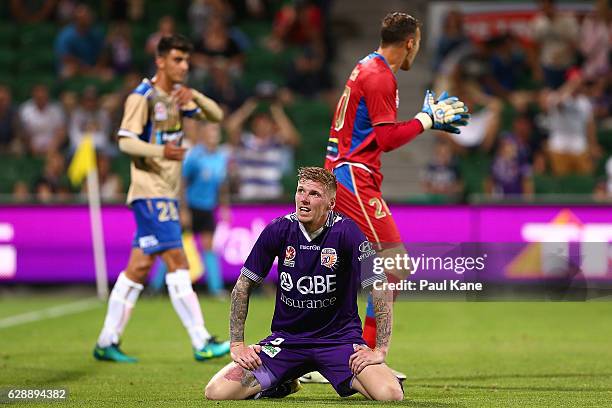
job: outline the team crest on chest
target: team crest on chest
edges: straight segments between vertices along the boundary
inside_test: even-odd
[[[294,247],[291,246],[287,246],[286,248],[284,261],[283,262],[284,265],[288,267],[293,267],[295,266],[295,262],[294,260],[296,255],[296,251]]]
[[[338,258],[336,251],[334,248],[323,248],[321,251],[321,265],[331,269],[336,265]]]
[[[162,102],[156,102],[154,106],[154,119],[157,121],[164,121],[168,120],[168,113],[166,105]]]

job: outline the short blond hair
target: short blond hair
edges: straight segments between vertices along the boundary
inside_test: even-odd
[[[314,181],[322,184],[327,191],[333,194],[335,194],[337,187],[336,177],[333,173],[326,169],[319,167],[301,167],[298,171],[298,181]]]

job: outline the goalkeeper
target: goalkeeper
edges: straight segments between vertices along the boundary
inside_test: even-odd
[[[401,122],[397,120],[399,97],[396,75],[399,70],[408,71],[412,66],[420,47],[421,32],[419,21],[405,13],[390,13],[383,19],[380,31],[380,45],[378,49],[361,60],[352,71],[337,106],[327,147],[325,168],[333,172],[338,181],[336,209],[354,220],[382,257],[392,257],[405,252],[397,226],[387,205],[382,196],[381,189],[383,176],[381,172],[381,154],[402,147],[428,128],[454,133],[460,133],[459,126],[465,126],[469,117],[467,108],[461,101],[444,93],[437,99],[431,91],[426,92],[422,110],[412,120]],[[375,347],[376,323],[373,304],[370,296],[364,327],[364,340],[369,347]],[[396,281],[405,277],[399,271],[387,270],[388,281]],[[312,381],[313,376],[305,376],[302,381]],[[397,373],[399,379],[406,378],[401,373]]]

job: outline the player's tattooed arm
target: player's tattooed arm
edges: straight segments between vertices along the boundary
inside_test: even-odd
[[[232,292],[231,297],[230,328],[230,339],[231,343],[230,352],[232,358],[241,368],[248,370],[254,370],[261,366],[262,362],[258,355],[261,350],[261,345],[244,346],[244,331],[248,310],[250,292],[256,284],[253,280],[241,274]]]
[[[393,293],[388,289],[381,290],[372,289],[373,304],[375,312],[376,326],[376,348],[382,351],[386,355],[390,343],[393,319],[392,300]]]
[[[240,275],[231,294],[230,328],[230,341],[233,343],[240,342],[244,342],[244,332],[245,324],[248,312],[249,300],[250,293],[253,287],[257,285],[254,281],[243,275]]]
[[[357,375],[361,373],[363,369],[369,365],[374,365],[383,363],[386,357],[390,342],[392,323],[392,293],[387,290],[378,290],[372,287],[372,295],[377,327],[376,330],[376,346],[373,350],[364,345],[358,345],[354,346],[355,352],[349,357],[349,364],[353,373]]]

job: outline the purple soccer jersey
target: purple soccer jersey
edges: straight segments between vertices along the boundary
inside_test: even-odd
[[[300,347],[363,343],[361,323],[358,313],[357,296],[360,286],[365,288],[377,280],[385,280],[384,275],[375,274],[371,264],[376,253],[354,221],[336,212],[330,212],[327,221],[320,231],[311,238],[297,218],[296,213],[274,219],[262,232],[246,261],[241,274],[258,283],[262,282],[269,272],[275,258],[278,257],[278,279],[275,309],[271,327],[272,334],[259,343],[287,347]]]

